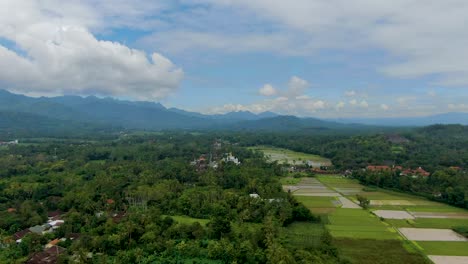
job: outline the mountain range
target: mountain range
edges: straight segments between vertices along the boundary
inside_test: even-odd
[[[321,131],[332,129],[365,129],[374,126],[422,126],[437,123],[443,124],[452,123],[468,124],[468,113],[450,113],[427,117],[408,118],[354,119],[335,119],[325,120],[313,118],[301,118],[293,116],[284,116],[271,112],[256,114],[246,111],[232,112],[224,114],[210,115],[187,111],[175,108],[167,108],[159,103],[117,100],[112,98],[100,98],[93,96],[84,97],[76,96],[43,97],[35,98],[12,93],[5,90],[0,90],[0,129],[11,131],[28,131],[40,128],[46,131],[59,130],[63,133],[74,128],[85,128],[103,131],[110,128],[119,129],[142,130],[193,129],[263,130],[276,131],[306,130]]]

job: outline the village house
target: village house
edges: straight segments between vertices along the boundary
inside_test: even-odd
[[[410,169],[403,170],[400,174],[402,176],[410,176],[408,177],[416,178],[420,176],[425,177],[431,176],[430,175],[430,173],[426,171],[421,167],[418,167],[418,168],[414,170]]]
[[[249,194],[249,197],[257,199],[257,198],[261,198],[259,197],[261,196],[256,193],[251,193],[253,194]]]
[[[20,243],[22,242],[22,238],[28,234],[32,233],[29,229],[25,229],[23,230],[22,230],[14,234],[13,235],[13,239],[17,242],[15,243]]]
[[[25,263],[29,264],[48,264],[57,263],[59,255],[66,251],[64,248],[55,245],[45,249],[44,251],[33,254],[30,259]]]
[[[197,159],[194,160],[189,164],[196,167],[197,171],[205,170],[208,166],[209,162],[207,160],[205,155],[202,155]]]
[[[224,158],[223,161],[227,163],[230,162],[234,163],[236,165],[240,165],[241,163],[236,157],[231,154],[233,153],[226,153]]]
[[[15,141],[3,142],[5,141],[0,141],[0,146],[12,145],[16,145],[20,143],[19,142],[18,140],[13,140]]]
[[[376,165],[370,165],[366,167],[366,171],[377,172],[381,172],[390,171],[394,172],[395,171],[401,171],[400,176],[407,176],[415,178],[422,176],[423,177],[427,177],[431,174],[430,173],[426,171],[421,167],[416,168],[418,169],[405,169],[401,166],[396,166]]]

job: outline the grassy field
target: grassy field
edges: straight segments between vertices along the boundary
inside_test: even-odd
[[[468,242],[458,242],[450,241],[452,242],[431,241],[420,241],[416,243],[423,248],[423,252],[428,255],[439,255],[460,256],[468,256]]]
[[[413,250],[408,246],[403,244],[407,242],[396,240],[384,240],[362,239],[335,239],[335,244],[339,249],[341,255],[352,263],[361,264],[391,264],[395,263],[414,264],[432,263],[425,258],[425,257]]]
[[[371,239],[399,239],[400,237],[396,231],[389,225],[384,224],[380,219],[364,210],[358,209],[347,209],[339,208],[328,216],[329,224],[326,226],[334,238],[348,238]]]
[[[448,229],[452,229],[456,227],[468,227],[468,219],[452,219],[444,218],[446,219],[436,218],[417,218],[412,220],[396,219],[387,219],[384,221],[396,227],[403,227],[426,228],[433,228]]]
[[[280,179],[280,183],[283,185],[297,185],[301,180],[301,178],[285,177]]]
[[[303,196],[295,196],[295,198],[305,206],[310,209],[317,208],[321,208],[336,207],[336,206],[333,202],[333,201],[337,201],[336,197],[323,197]]]
[[[397,231],[396,227],[433,228],[445,228],[452,229],[456,227],[468,227],[468,219],[436,218],[418,218],[410,220],[400,219],[386,219],[382,221],[377,217],[364,210],[338,208],[324,217],[329,221],[326,227],[334,238],[342,255],[353,263],[432,263],[423,255],[446,255],[459,256],[468,255],[468,242],[417,242],[405,240]],[[376,188],[365,188],[370,191],[364,191],[364,186],[355,180],[338,176],[320,175],[316,178],[325,185],[350,199],[355,200],[356,196],[352,191],[358,189],[359,193],[372,201],[370,210],[401,210],[411,212],[456,213],[468,212],[466,210],[430,200],[423,197]],[[313,210],[314,204],[326,203],[326,198],[322,201],[312,201],[308,207]],[[304,205],[309,201],[305,200]]]
[[[286,227],[281,229],[281,234],[285,241],[287,242],[284,244],[293,248],[313,248],[318,246],[320,242],[320,238],[325,230],[324,226],[321,224],[301,222],[295,222]]]
[[[191,224],[197,222],[199,222],[201,225],[206,226],[206,224],[211,220],[206,219],[202,219],[194,218],[187,216],[169,216],[172,218],[177,222],[183,224]]]
[[[259,146],[255,147],[248,148],[257,151],[262,151],[268,158],[271,161],[277,161],[278,163],[301,164],[303,164],[309,160],[314,162],[318,162],[325,166],[331,165],[331,161],[323,157],[316,155],[298,152],[293,151],[286,149],[272,147],[266,146]]]

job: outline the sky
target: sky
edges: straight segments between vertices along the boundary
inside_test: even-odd
[[[136,0],[27,0],[0,0],[0,88],[30,96],[87,95],[108,96],[120,99],[162,102],[165,106],[210,114],[234,111],[251,111],[257,113],[268,111],[285,114],[326,118],[347,117],[386,117],[419,116],[450,112],[468,112],[468,0],[288,0],[162,0],[158,1]]]

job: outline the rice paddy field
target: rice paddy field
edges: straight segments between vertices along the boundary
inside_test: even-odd
[[[351,209],[339,208],[328,216],[329,224],[325,226],[330,232],[333,237],[338,238],[370,239],[383,240],[391,240],[396,239],[397,241],[400,237],[396,230],[389,225],[381,221],[379,218],[365,210],[361,209]]]
[[[320,243],[320,239],[322,235],[325,231],[325,227],[321,224],[317,223],[296,222],[291,224],[287,227],[281,229],[281,234],[283,238],[287,243],[284,243],[288,246],[295,248],[312,248],[317,247]]]
[[[463,263],[468,252],[468,241],[411,241],[400,232],[399,228],[447,229],[449,231],[457,227],[468,227],[468,211],[463,209],[432,201],[418,196],[375,188],[365,187],[355,180],[336,175],[318,175],[315,179],[297,180],[287,182],[297,200],[301,202],[314,213],[321,214],[325,222],[325,227],[331,234],[342,255],[353,263],[432,263],[431,259],[438,259],[437,263],[441,263],[440,259],[445,260],[449,259],[455,263]],[[338,200],[345,198],[356,203],[356,194],[367,197],[371,202],[369,210],[344,208]],[[406,215],[409,219],[390,219],[397,216],[402,218]],[[382,217],[375,215],[374,211],[378,213],[383,211]]]
[[[310,247],[314,245],[323,230],[330,232],[341,255],[352,263],[454,263],[459,264],[468,262],[468,242],[459,237],[460,242],[447,236],[446,240],[438,233],[451,234],[455,236],[461,235],[453,232],[455,228],[463,227],[468,228],[468,210],[429,200],[423,197],[372,187],[363,186],[356,180],[337,175],[318,175],[313,178],[285,178],[281,180],[284,190],[292,193],[297,200],[305,205],[312,213],[321,215],[323,225],[316,224],[304,225],[296,223],[282,231],[287,243],[299,247]],[[259,147],[270,159],[290,163],[321,157],[310,156],[281,149],[266,147]],[[370,200],[370,207],[366,210],[360,208],[356,198],[358,194]],[[421,237],[414,236],[420,231]],[[418,241],[409,240],[412,236]]]
[[[464,242],[450,241],[418,241],[417,244],[422,248],[424,253],[428,255],[437,255],[458,256],[468,256],[468,243]]]
[[[298,152],[286,149],[279,148],[267,146],[258,146],[252,147],[250,149],[263,152],[266,157],[272,162],[276,161],[281,164],[285,163],[299,165],[304,164],[308,161],[314,162],[318,167],[323,166],[327,166],[331,165],[331,161],[329,159],[316,155]]]
[[[363,239],[351,239],[347,238],[345,239],[335,239],[335,244],[339,249],[341,255],[352,263],[367,264],[392,264],[396,263],[413,264],[427,264],[432,263],[406,241],[396,240],[385,240]]]

